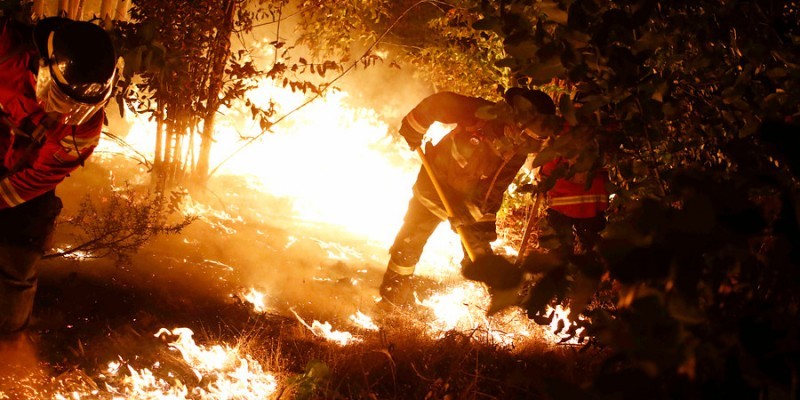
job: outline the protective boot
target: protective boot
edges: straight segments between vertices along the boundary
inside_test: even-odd
[[[413,277],[414,267],[403,267],[398,265],[390,260],[380,286],[380,293],[382,300],[390,303],[393,305],[403,307],[411,306],[415,303],[414,294],[414,281]]]

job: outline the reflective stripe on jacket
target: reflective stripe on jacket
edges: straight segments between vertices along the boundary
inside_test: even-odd
[[[458,217],[470,217],[476,221],[492,220],[502,203],[504,193],[525,161],[530,150],[524,146],[515,147],[510,151],[499,151],[498,144],[505,140],[502,124],[497,121],[489,121],[478,118],[475,114],[480,108],[490,106],[495,103],[481,98],[465,96],[450,92],[440,92],[427,97],[404,117],[400,130],[401,135],[424,134],[434,122],[458,125],[434,146],[426,154]],[[414,187],[415,196],[431,211],[442,218],[446,216],[437,194],[423,168]]]
[[[556,180],[555,184],[547,193],[549,208],[572,218],[592,218],[602,213],[608,208],[609,196],[606,186],[608,179],[606,170],[598,170],[593,173],[591,184],[587,190],[586,177],[576,176],[569,179],[561,178]],[[565,160],[558,158],[542,166],[540,175],[549,176]]]

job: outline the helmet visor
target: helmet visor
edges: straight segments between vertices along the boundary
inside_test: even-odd
[[[46,112],[56,112],[62,114],[61,123],[68,125],[79,125],[87,121],[98,111],[104,107],[111,93],[110,86],[104,95],[99,97],[99,102],[89,103],[78,101],[64,93],[58,84],[54,81],[52,71],[50,66],[43,62],[39,69],[37,76],[36,95],[38,100]]]

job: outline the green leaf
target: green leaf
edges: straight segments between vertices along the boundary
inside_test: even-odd
[[[532,37],[528,37],[524,40],[518,41],[512,44],[507,42],[504,46],[506,53],[513,57],[523,59],[527,59],[533,57],[539,49],[539,46],[537,45]]]
[[[580,272],[575,274],[571,298],[569,319],[572,321],[576,321],[579,314],[584,310],[591,300],[595,293],[600,282],[600,277],[591,277]]]
[[[548,146],[536,155],[532,164],[532,168],[536,168],[548,163],[558,157],[561,153],[553,146]]]
[[[330,376],[330,370],[328,366],[323,362],[319,360],[312,360],[307,363],[305,370],[305,375],[309,377],[313,378],[317,381],[324,380]]]
[[[651,51],[663,47],[666,40],[663,34],[651,32],[647,32],[643,35],[633,44],[632,49],[634,53],[638,53],[644,51]]]
[[[563,74],[566,70],[561,63],[560,57],[555,56],[538,63],[534,63],[523,69],[522,73],[528,76],[531,80],[531,84],[536,85],[543,85],[552,81],[552,79]]]
[[[568,12],[560,8],[558,3],[553,1],[543,1],[539,7],[540,11],[546,15],[548,19],[558,24],[566,26],[568,21]]]
[[[674,294],[669,296],[667,302],[667,309],[672,317],[679,321],[690,324],[700,324],[705,322],[706,318],[696,305],[690,305],[682,295]]]
[[[477,21],[472,24],[472,28],[478,30],[494,30],[500,27],[501,22],[499,18],[491,17],[486,17],[488,18],[481,19]]]
[[[511,57],[507,57],[497,61],[495,63],[496,66],[502,68],[513,68],[517,66],[518,64],[517,60]]]
[[[525,271],[536,274],[537,273],[545,273],[564,265],[565,260],[552,251],[548,253],[533,253],[528,255],[521,267]]]
[[[569,95],[562,95],[559,101],[559,107],[561,114],[570,125],[576,125],[577,121],[575,109],[571,99],[570,99]]]

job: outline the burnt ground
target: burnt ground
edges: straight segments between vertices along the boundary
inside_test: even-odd
[[[553,382],[581,383],[602,358],[595,352],[580,353],[575,347],[555,347],[542,343],[529,343],[524,348],[510,349],[474,342],[468,333],[453,333],[434,339],[427,337],[406,313],[385,313],[374,305],[386,250],[324,226],[287,223],[278,213],[246,214],[232,202],[226,202],[227,217],[197,220],[179,236],[162,237],[149,244],[126,265],[107,260],[47,260],[41,264],[39,288],[32,323],[25,336],[0,344],[0,398],[56,398],[57,394],[80,393],[79,398],[120,398],[120,379],[110,379],[105,372],[112,360],[136,369],[149,368],[169,380],[179,380],[190,388],[206,386],[167,344],[169,337],[154,337],[160,329],[190,328],[198,344],[237,344],[279,377],[281,398],[465,398],[544,398]],[[309,325],[312,320],[329,321],[336,330],[351,331],[365,341],[344,348],[316,337],[292,314],[299,314]],[[357,310],[372,316],[381,328],[380,332],[359,331],[346,321]],[[267,312],[258,314],[240,295],[253,286],[266,294]],[[309,366],[322,364],[330,373],[320,378],[309,374]],[[351,252],[347,261],[332,259],[330,252]],[[187,398],[203,398],[190,392]]]

